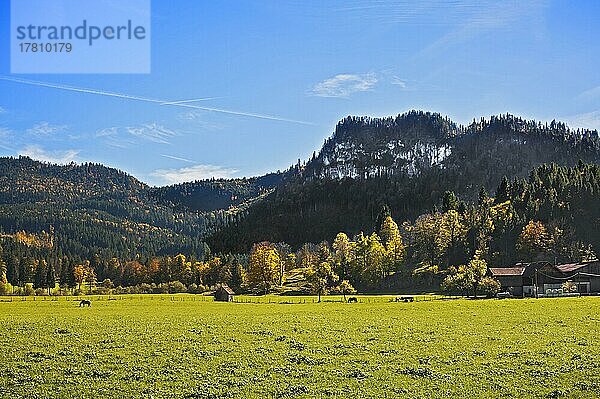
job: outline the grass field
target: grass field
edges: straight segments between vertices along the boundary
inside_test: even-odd
[[[128,397],[159,398],[294,398],[335,397],[342,398],[543,397],[600,398],[600,298],[568,298],[525,300],[443,300],[394,303],[385,298],[353,304],[333,303],[312,303],[312,298],[296,304],[215,303],[203,298],[184,295],[159,297],[129,296],[116,301],[94,300],[92,308],[79,308],[73,300],[0,302],[0,398],[123,398]]]

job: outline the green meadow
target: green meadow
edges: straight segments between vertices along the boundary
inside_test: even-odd
[[[238,297],[243,303],[216,303],[210,298],[190,295],[131,296],[111,300],[92,297],[92,308],[79,308],[74,298],[24,300],[5,298],[0,303],[0,398],[420,398],[491,398],[524,397],[557,398],[561,397],[588,398],[600,397],[600,297],[516,300],[421,300],[411,303],[395,303],[388,297],[360,297],[357,304],[334,302],[332,297],[321,303],[313,303],[314,298]]]

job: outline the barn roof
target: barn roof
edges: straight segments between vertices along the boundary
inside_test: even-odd
[[[518,276],[523,275],[524,272],[526,268],[525,266],[515,266],[517,267],[495,268],[490,268],[490,271],[493,276]]]
[[[557,267],[561,272],[566,273],[573,272],[578,270],[584,267],[589,265],[590,263],[594,263],[598,261],[587,261],[589,262],[584,262],[570,263],[557,265]]]
[[[219,289],[220,290],[224,290],[230,295],[235,295],[235,292],[226,284],[222,284]]]
[[[585,264],[579,263],[570,263],[566,264],[556,265],[558,266],[556,267],[564,273],[566,273],[574,271],[584,266],[585,266]]]

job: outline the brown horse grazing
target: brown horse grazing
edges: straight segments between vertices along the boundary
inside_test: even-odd
[[[356,297],[350,297],[347,302],[350,303],[358,303],[358,301]]]
[[[84,300],[86,299],[82,300],[81,300],[79,304],[79,307],[83,307],[86,306],[91,307],[91,301],[89,300]]]

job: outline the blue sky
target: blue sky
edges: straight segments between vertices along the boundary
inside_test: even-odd
[[[75,87],[79,92],[0,79],[0,156],[21,154],[53,162],[99,162],[127,171],[146,183],[159,185],[200,178],[250,176],[284,168],[311,155],[332,132],[337,120],[347,115],[387,116],[413,109],[437,111],[465,124],[474,118],[507,112],[541,120],[562,119],[572,126],[600,129],[600,1],[453,1],[451,8],[442,1],[234,1],[152,0],[151,74],[57,74],[11,75],[9,57],[9,4],[4,0],[0,6],[0,76]],[[85,89],[170,101],[210,98],[189,104],[214,110],[190,108],[89,93]]]

